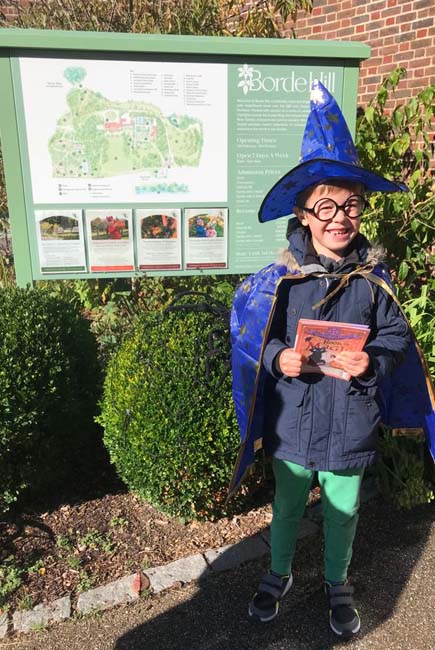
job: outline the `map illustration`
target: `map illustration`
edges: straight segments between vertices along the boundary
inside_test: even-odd
[[[107,178],[135,172],[145,173],[148,178],[166,178],[169,169],[180,167],[199,167],[203,145],[203,128],[201,120],[186,115],[172,114],[165,116],[157,105],[137,100],[116,101],[107,99],[100,93],[83,87],[82,83],[86,75],[85,68],[75,67],[64,70],[64,77],[73,85],[67,96],[68,112],[58,119],[55,132],[49,141],[49,152],[52,164],[52,173],[54,178]]]

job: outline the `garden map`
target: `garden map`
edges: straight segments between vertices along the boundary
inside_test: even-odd
[[[124,203],[198,202],[227,202],[227,140],[221,136],[227,133],[227,66],[197,63],[68,59],[42,59],[22,56],[19,61],[33,198],[33,203],[47,206]]]
[[[171,114],[165,117],[159,108],[152,104],[139,101],[117,102],[106,98],[100,93],[84,88],[74,88],[68,93],[67,102],[70,110],[58,120],[56,131],[49,142],[49,150],[52,162],[54,177],[109,177],[136,171],[158,170],[157,176],[162,177],[165,171],[174,167],[195,167],[199,165],[203,142],[202,124],[200,120],[184,115]]]

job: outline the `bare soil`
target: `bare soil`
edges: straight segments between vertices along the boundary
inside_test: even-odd
[[[7,519],[0,520],[0,564],[9,568],[18,578],[19,585],[0,605],[13,611],[18,608],[25,609],[68,595],[76,598],[80,592],[105,584],[125,575],[170,562],[193,554],[236,542],[267,528],[271,519],[271,507],[272,485],[265,483],[247,499],[245,511],[214,521],[194,521],[186,523],[175,517],[168,517],[135,495],[127,492],[124,486],[108,471],[109,476],[100,473],[100,484],[87,489],[88,494],[72,497],[67,495],[48,507],[46,503],[30,504],[23,510],[10,513]],[[319,498],[314,491],[310,499]]]

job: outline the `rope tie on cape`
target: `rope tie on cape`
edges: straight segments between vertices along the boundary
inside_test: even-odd
[[[358,267],[352,271],[346,274],[336,274],[332,273],[324,274],[313,274],[319,277],[341,278],[338,285],[328,294],[321,300],[313,305],[312,306],[312,310],[314,310],[325,304],[344,287],[348,286],[350,279],[355,276],[362,276],[366,281],[370,289],[372,304],[375,302],[375,298],[373,289],[369,280],[369,276],[371,278],[374,267],[374,264],[366,264],[366,265]]]

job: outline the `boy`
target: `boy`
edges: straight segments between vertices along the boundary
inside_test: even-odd
[[[375,461],[378,427],[381,417],[380,385],[404,359],[411,341],[410,331],[385,279],[387,272],[378,254],[359,231],[362,214],[366,205],[364,191],[407,191],[406,186],[388,180],[361,167],[353,142],[338,105],[323,85],[315,81],[312,89],[311,108],[302,144],[302,162],[283,177],[266,196],[260,209],[259,221],[267,221],[294,212],[297,218],[290,222],[289,247],[284,259],[248,280],[236,296],[232,317],[234,397],[242,438],[253,440],[252,451],[262,445],[273,460],[275,491],[271,529],[271,572],[262,579],[249,605],[249,616],[266,623],[277,616],[280,602],[292,585],[291,563],[295,548],[298,524],[303,515],[314,472],[318,472],[323,504],[325,547],[325,590],[328,601],[330,627],[339,637],[351,637],[360,630],[360,620],[346,579],[358,517],[359,495],[364,469]],[[348,381],[317,374],[301,373],[303,358],[293,350],[297,325],[300,318],[306,318],[369,325],[370,335],[363,351],[341,353],[339,361],[352,378]],[[265,345],[261,344],[260,362],[265,370],[252,381],[254,369],[258,367],[252,336],[246,333],[257,329],[251,323],[254,317],[265,323]],[[249,406],[246,386],[252,386],[253,401]],[[236,468],[233,486],[241,480]],[[237,353],[244,344],[244,355]]]

